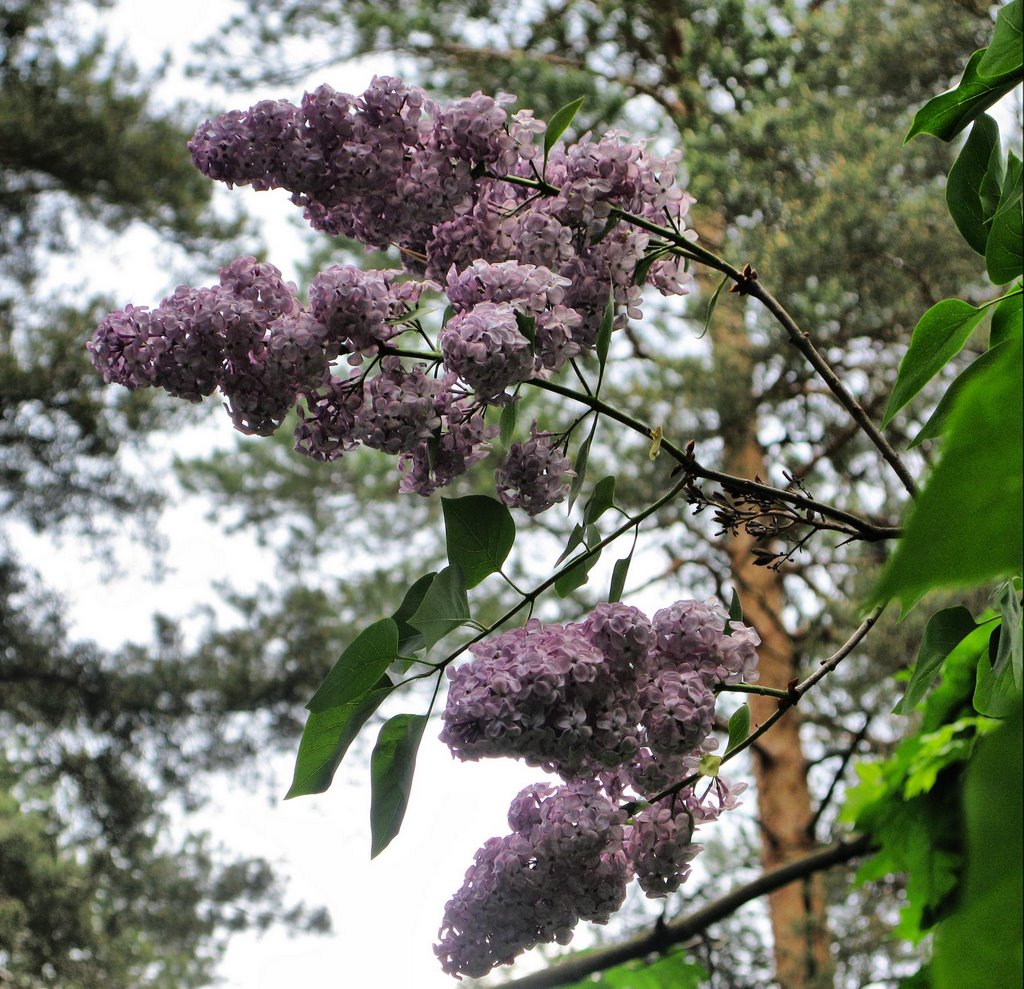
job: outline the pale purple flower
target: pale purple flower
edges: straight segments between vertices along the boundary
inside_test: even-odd
[[[520,330],[513,307],[507,303],[491,303],[487,302],[452,317],[440,334],[439,341],[446,368],[460,376],[483,401],[496,401],[507,388],[530,378],[534,369],[534,357],[530,343]]]
[[[568,493],[573,472],[569,460],[555,443],[555,435],[537,432],[535,422],[531,429],[531,437],[527,441],[512,443],[504,462],[496,472],[496,486],[499,499],[507,506],[521,508],[533,517],[565,499]]]

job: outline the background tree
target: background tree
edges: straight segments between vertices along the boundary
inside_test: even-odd
[[[211,188],[190,163],[183,126],[198,110],[153,107],[147,93],[154,83],[102,37],[81,31],[94,4],[55,0],[0,0],[0,518],[0,984],[65,986],[75,989],[105,985],[196,986],[208,984],[229,933],[279,922],[304,929],[325,930],[324,914],[284,904],[280,882],[265,861],[232,856],[203,833],[171,835],[168,800],[190,808],[203,799],[202,774],[243,764],[283,723],[272,719],[225,736],[235,712],[280,704],[289,737],[297,700],[316,684],[314,674],[281,676],[281,653],[224,651],[211,631],[201,652],[186,648],[174,622],[159,620],[151,647],[129,646],[110,652],[70,636],[59,602],[12,548],[15,527],[82,536],[101,557],[111,536],[129,525],[146,544],[165,491],[157,478],[143,478],[126,466],[123,455],[169,424],[195,421],[197,414],[141,394],[116,396],[97,379],[82,344],[109,302],[53,289],[52,268],[76,266],[75,250],[90,232],[120,233],[144,225],[183,250],[182,258],[234,256],[243,246],[240,221],[219,221],[211,207]],[[316,642],[317,654],[337,648],[333,642]],[[272,651],[277,633],[265,628]]]
[[[709,246],[755,263],[803,325],[813,326],[870,414],[880,415],[907,337],[922,309],[975,277],[976,265],[955,235],[934,191],[952,161],[944,146],[900,147],[909,108],[946,84],[962,53],[983,44],[991,26],[982,7],[941,5],[946,31],[934,32],[937,4],[786,4],[590,3],[569,1],[517,12],[476,3],[405,3],[388,9],[350,2],[342,10],[281,2],[235,22],[225,36],[262,44],[264,60],[215,59],[221,73],[279,83],[311,71],[279,57],[290,37],[303,36],[325,69],[340,57],[394,51],[419,82],[452,93],[505,88],[527,95],[542,117],[580,93],[588,95],[577,131],[622,120],[684,150],[689,189],[696,195],[695,224]],[[633,353],[646,358],[627,379],[612,377],[617,403],[678,438],[697,438],[701,457],[743,476],[763,475],[785,485],[787,474],[819,495],[886,517],[899,493],[890,484],[835,406],[758,312],[721,301],[710,324],[708,351],[680,346],[679,321],[661,323],[651,336],[629,338]],[[814,547],[789,556],[792,546],[746,528],[741,539],[720,541],[718,529],[744,521],[728,511],[721,525],[663,512],[663,577],[699,593],[739,588],[746,608],[765,639],[765,680],[785,684],[848,620],[842,601],[857,599],[860,558],[851,552],[842,566],[820,567]],[[844,775],[852,750],[885,745],[887,694],[871,686],[911,657],[889,639],[836,692],[801,709],[807,727],[792,718],[756,752],[764,865],[772,866],[804,852],[829,831],[835,799],[833,777]],[[360,460],[353,470],[293,466],[268,474],[267,463],[285,463],[287,439],[278,446],[246,447],[237,463],[191,468],[192,483],[217,492],[251,519],[282,508],[300,488],[307,513],[298,538],[331,545],[330,518],[348,518],[354,505],[380,496],[379,470]],[[821,887],[793,885],[772,901],[776,978],[788,985],[830,984],[832,963],[822,934],[824,906]],[[800,735],[810,742],[816,773],[810,783]],[[699,331],[707,311],[698,306],[689,311],[691,330]],[[424,507],[401,513],[419,526]],[[621,493],[641,503],[644,489]],[[722,983],[734,977],[723,962]]]

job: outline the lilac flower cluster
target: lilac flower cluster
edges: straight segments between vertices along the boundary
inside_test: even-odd
[[[511,756],[559,774],[566,783],[527,788],[514,801],[508,818],[514,833],[488,841],[479,851],[462,888],[448,904],[436,950],[447,972],[477,977],[542,941],[567,941],[578,918],[604,923],[634,876],[649,896],[664,896],[680,887],[700,846],[693,844],[694,831],[736,804],[745,787],[715,778],[699,796],[693,786],[663,797],[662,792],[695,772],[701,755],[718,745],[712,735],[716,687],[756,678],[756,632],[730,619],[716,602],[681,601],[648,619],[639,609],[621,604],[601,604],[580,624],[543,625],[536,621],[472,646],[473,661],[448,671],[450,684],[441,737],[459,759]],[[577,809],[569,829],[559,809],[568,802]],[[628,821],[618,805],[631,801],[640,807]],[[604,821],[601,829],[587,824],[595,813]]]
[[[512,802],[508,817],[512,833],[502,838],[491,838],[477,853],[463,885],[446,905],[439,943],[435,949],[444,970],[451,975],[484,976],[494,965],[511,963],[519,952],[545,942],[568,943],[580,918],[605,923],[622,904],[630,870],[623,845],[625,814],[614,806],[596,783],[581,781],[558,787],[540,783],[523,789]]]
[[[678,152],[661,159],[616,132],[566,148],[559,141],[549,154],[543,178],[558,194],[544,198],[513,180],[535,178],[542,154],[535,139],[545,126],[528,111],[508,114],[515,97],[478,94],[443,106],[395,77],[376,77],[361,97],[340,93],[325,85],[305,95],[299,107],[285,101],[268,101],[202,123],[189,145],[197,167],[211,178],[261,189],[286,188],[314,228],[351,237],[371,247],[399,246],[406,265],[444,283],[452,266],[462,273],[478,262],[497,264],[509,261],[542,266],[569,282],[564,300],[548,300],[576,311],[582,320],[573,339],[578,347],[591,347],[610,288],[618,304],[638,313],[640,293],[632,274],[651,241],[647,232],[623,223],[608,231],[613,208],[683,231],[691,199],[675,182]],[[666,257],[653,264],[648,279],[664,294],[685,294],[691,283],[678,258]]]
[[[324,374],[327,362],[317,358],[316,331],[296,317],[300,310],[293,285],[285,283],[277,267],[241,257],[222,270],[218,287],[195,289],[182,286],[153,310],[130,306],[107,315],[87,345],[94,365],[106,380],[132,388],[156,386],[179,398],[195,402],[220,387],[235,425],[243,432],[265,434],[272,432],[291,408],[300,389]]]
[[[129,306],[108,315],[89,344],[93,361],[106,379],[132,387],[156,386],[193,402],[220,389],[237,429],[266,436],[297,406],[296,448],[313,458],[333,460],[361,444],[398,457],[402,491],[426,494],[450,482],[486,455],[491,431],[483,424],[484,405],[512,402],[508,391],[535,377],[546,376],[592,346],[610,295],[627,316],[640,316],[640,291],[633,277],[651,236],[632,224],[611,222],[616,208],[683,230],[690,199],[675,183],[676,155],[661,159],[616,134],[551,149],[542,176],[554,195],[539,195],[527,184],[538,176],[543,156],[536,139],[546,126],[528,111],[509,114],[514,97],[475,95],[443,106],[396,78],[376,77],[360,97],[320,86],[298,104],[270,100],[202,123],[189,144],[196,166],[211,178],[261,189],[286,188],[314,228],[351,237],[370,247],[398,246],[407,270],[426,279],[335,264],[312,279],[305,308],[276,268],[242,257],[222,270],[219,287],[178,290],[154,310]],[[536,433],[514,446],[499,475],[501,499],[534,514],[563,499],[571,473],[552,436]],[[381,359],[410,326],[422,292],[445,287],[452,311],[437,340],[443,373]],[[685,293],[690,286],[678,258],[665,257],[650,268],[649,280],[665,293]],[[372,359],[362,375],[339,374],[334,363],[342,356],[355,366]]]

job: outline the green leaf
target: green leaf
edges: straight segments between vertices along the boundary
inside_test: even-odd
[[[609,351],[615,316],[615,306],[613,293],[610,289],[608,301],[605,307],[601,323],[598,332],[596,342],[596,353],[599,365],[599,380],[603,378],[603,374]]]
[[[549,152],[557,141],[563,134],[569,126],[584,102],[584,97],[580,97],[562,107],[553,114],[547,125],[544,138],[544,160],[546,164]]]
[[[1024,202],[1024,168],[1021,161],[1014,153],[1009,152],[999,204],[993,217],[985,251],[987,273],[994,284],[1003,285],[1021,275],[1024,270]]]
[[[993,78],[1020,71],[1024,63],[1022,52],[1022,29],[1024,29],[1024,0],[1012,0],[999,10],[993,35],[992,41],[978,65],[978,73],[980,77]]]
[[[554,587],[559,597],[566,597],[580,587],[585,585],[589,580],[589,574],[600,558],[601,549],[592,554],[582,558],[556,580]]]
[[[1008,343],[1001,343],[982,354],[954,379],[927,421],[908,446],[912,449],[925,440],[936,438],[944,432],[950,416],[964,390],[978,377],[985,374],[990,366],[1002,360],[1004,356],[1003,349]]]
[[[983,256],[995,207],[984,202],[981,195],[982,185],[994,156],[998,162],[1000,150],[999,126],[991,116],[984,114],[975,121],[963,149],[950,170],[946,186],[946,204],[958,230],[974,251]]]
[[[578,449],[573,468],[575,475],[571,484],[568,499],[568,508],[570,512],[582,488],[586,475],[589,453],[598,422],[596,416],[587,437]]]
[[[616,603],[620,601],[625,588],[625,584],[633,555],[631,550],[629,555],[616,561],[613,567],[608,596],[608,603]]]
[[[998,654],[999,644],[1002,638],[1002,623],[992,632],[988,648],[984,651],[978,662],[976,687],[973,697],[973,706],[978,713],[994,718],[1004,718],[1011,713],[1020,702],[1021,690],[1014,684],[1012,668],[1008,662],[1003,665],[1002,669],[997,671],[996,666],[989,658],[994,654]]]
[[[934,613],[929,620],[921,642],[913,671],[904,696],[892,711],[896,714],[909,714],[923,698],[933,683],[946,657],[973,632],[979,628],[969,610],[961,606],[956,606]],[[983,637],[978,642],[978,649],[983,648],[987,635],[983,627]]]
[[[1013,716],[981,741],[966,774],[963,803],[966,835],[966,858],[960,895],[954,913],[938,927],[934,944],[933,973],[935,989],[985,989],[1022,985],[1022,943],[1024,928],[1020,906],[1024,890],[1024,861],[1021,780],[1024,775],[1021,707],[1019,703]]]
[[[674,249],[671,245],[666,245],[656,248],[645,254],[635,267],[633,280],[635,285],[642,287],[646,281],[650,269],[656,261],[669,254],[673,253]]]
[[[883,429],[898,411],[904,406],[961,350],[974,329],[983,319],[985,310],[974,307],[959,299],[947,299],[931,307],[922,317],[915,329],[907,352],[901,362],[896,382],[882,421]]]
[[[726,748],[727,752],[731,751],[749,736],[751,721],[751,713],[749,705],[745,703],[736,710],[730,718],[728,724],[728,740]]]
[[[978,67],[986,53],[984,48],[972,54],[959,85],[954,89],[931,99],[917,113],[907,136],[906,141],[921,133],[931,134],[948,142],[990,106],[1015,87],[1019,81],[1017,72],[1007,72],[994,77],[980,77]]]
[[[720,297],[725,286],[729,280],[729,276],[724,276],[716,288],[709,302],[703,328],[700,335],[701,338],[707,334]]]
[[[437,572],[431,572],[416,580],[407,591],[399,607],[392,616],[398,628],[398,645],[397,649],[399,656],[407,657],[425,648],[425,640],[422,634],[409,624],[409,620],[421,604]]]
[[[1015,294],[1001,300],[994,308],[992,317],[989,344],[989,350],[1010,339],[1020,339],[1024,330],[1024,283],[1018,283],[1015,287]]]
[[[557,566],[573,552],[576,548],[582,544],[586,531],[585,525],[578,524],[574,526],[566,545],[566,546],[556,561],[555,565]]]
[[[1019,689],[1024,685],[1024,611],[1020,594],[1015,581],[1007,581],[999,591],[996,601],[1002,620],[1002,632],[997,655],[993,667],[997,673],[1001,672],[1004,665],[1009,664],[1011,668],[1015,686]]]
[[[518,401],[512,401],[505,405],[502,409],[499,422],[499,438],[501,445],[507,449],[511,443],[514,436],[517,423],[518,411]]]
[[[365,723],[394,687],[385,676],[377,684],[374,689],[352,702],[320,712],[310,712],[299,745],[291,786],[284,799],[324,792],[329,788],[337,769],[349,747]]]
[[[456,499],[441,498],[445,525],[448,560],[453,566],[461,566],[467,589],[474,587],[490,575],[500,570],[515,541],[516,527],[509,509],[497,499],[482,495],[472,495]]]
[[[741,602],[736,588],[733,588],[728,613],[730,621],[741,623],[744,621],[744,616]]]
[[[584,525],[594,524],[608,509],[613,508],[616,479],[611,474],[601,479],[595,487],[593,492],[584,507]]]
[[[526,338],[530,345],[531,354],[536,352],[536,317],[516,311],[515,316],[518,328],[521,334]]]
[[[425,648],[430,649],[444,636],[470,619],[470,614],[464,578],[460,567],[456,565],[445,568],[436,575],[417,610],[409,619],[409,624],[424,634]]]
[[[371,757],[371,859],[381,853],[399,832],[408,804],[418,749],[427,721],[426,716],[402,714],[392,718],[382,727]]]
[[[398,656],[398,626],[392,618],[385,618],[375,623],[360,633],[346,649],[328,674],[307,705],[309,711],[322,712],[344,705],[356,699],[374,686],[388,667]]]
[[[930,589],[975,586],[1021,573],[1024,550],[1022,500],[1022,445],[1022,344],[1010,341],[1005,354],[965,387],[950,416],[942,454],[908,519],[904,533],[870,597],[875,605],[899,597],[903,615]]]

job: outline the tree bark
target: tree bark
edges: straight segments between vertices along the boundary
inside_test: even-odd
[[[761,862],[767,872],[808,854],[817,847],[810,827],[813,811],[807,776],[807,765],[800,739],[800,717],[793,709],[760,740],[753,756],[762,842]],[[713,317],[710,331],[716,372],[723,389],[719,404],[720,432],[724,442],[723,470],[746,478],[768,477],[764,452],[758,440],[758,411],[753,397],[753,365],[742,305],[721,304]],[[774,941],[774,955],[777,983],[787,989],[823,989],[832,985],[833,971],[826,920],[824,886],[819,874],[770,892],[768,902]],[[747,624],[754,626],[762,639],[759,664],[761,683],[781,688],[800,675],[792,641],[782,619],[785,598],[781,574],[766,567],[754,566],[754,538],[742,530],[737,537],[726,536],[726,547]],[[767,719],[779,703],[772,697],[748,696],[754,727]]]

